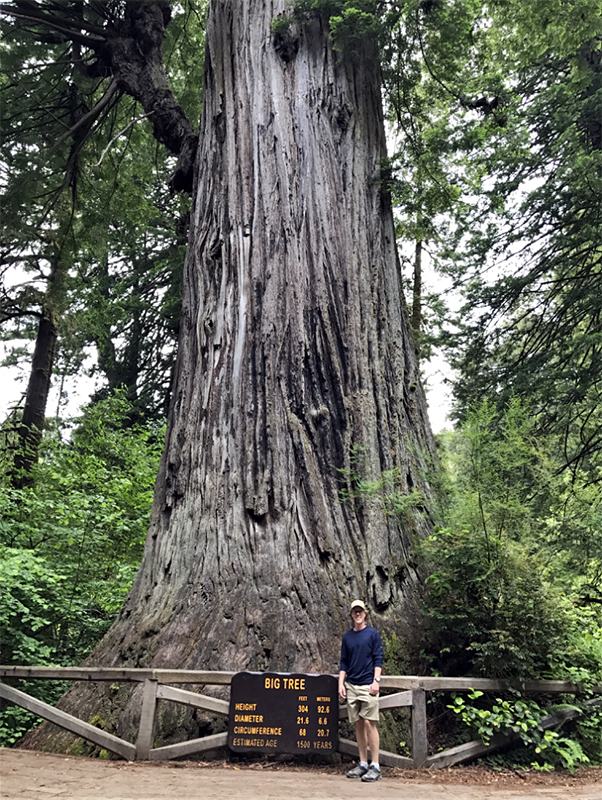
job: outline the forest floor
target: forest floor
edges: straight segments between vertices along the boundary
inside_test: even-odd
[[[260,762],[244,765],[235,765],[222,762],[171,762],[131,763],[19,750],[3,749],[0,753],[1,799],[6,800],[151,800],[275,800],[350,800],[365,796],[391,800],[504,800],[602,800],[602,768],[579,769],[573,777],[567,773],[544,774],[535,772],[520,774],[510,770],[499,772],[472,766],[433,771],[404,770],[383,768],[383,780],[371,785],[346,779],[345,772],[349,765],[325,766],[305,766],[288,762]]]

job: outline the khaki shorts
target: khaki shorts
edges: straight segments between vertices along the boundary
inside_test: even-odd
[[[355,723],[361,718],[370,720],[375,722],[379,722],[379,695],[373,696],[369,694],[369,685],[356,685],[346,682],[345,686],[347,694],[347,703],[350,723]]]

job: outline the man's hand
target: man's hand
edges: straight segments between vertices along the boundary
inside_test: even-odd
[[[369,694],[373,696],[375,696],[379,694],[380,684],[375,679],[370,686],[369,689]]]

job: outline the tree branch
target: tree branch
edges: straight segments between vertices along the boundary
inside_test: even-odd
[[[49,16],[33,10],[27,12],[23,12],[10,6],[1,6],[0,12],[10,15],[14,18],[37,24],[41,24],[51,29],[63,34],[69,39],[94,49],[102,45],[104,41],[104,37],[94,36],[95,37],[85,35],[71,27],[66,27],[63,21],[56,20]]]
[[[38,19],[46,24],[55,18],[53,14],[44,12],[34,0],[16,0],[12,5],[17,7],[19,11],[28,15],[34,19]],[[87,21],[80,16],[71,20],[67,17],[60,16],[56,18],[62,23],[78,30],[86,30],[102,39],[105,37],[106,33],[104,29],[93,24]],[[55,9],[63,11],[68,11],[67,5],[63,2],[54,4]],[[7,8],[10,10],[11,6],[7,4]]]
[[[192,174],[197,145],[197,136],[184,110],[174,96],[165,73],[162,50],[166,26],[170,16],[169,4],[165,2],[125,2],[123,18],[117,19],[107,18],[107,28],[101,29],[82,20],[44,13],[30,0],[16,0],[11,4],[0,6],[0,13],[21,20],[59,32],[76,44],[80,44],[94,51],[95,61],[85,69],[88,75],[113,76],[113,82],[100,102],[57,141],[50,150],[49,155],[68,137],[97,117],[110,100],[116,88],[129,95],[141,104],[147,117],[151,118],[155,138],[179,158],[171,183],[174,189],[190,193],[192,189]],[[32,30],[31,35],[40,37],[39,31]],[[89,31],[88,35],[80,33],[82,29]]]
[[[92,123],[100,114],[107,105],[112,97],[118,89],[118,83],[114,78],[103,96],[93,108],[85,114],[70,128],[64,133],[46,153],[46,157],[52,155],[56,150],[65,140],[74,135],[77,130],[88,123]],[[84,138],[84,142],[89,136],[89,131]]]
[[[93,165],[96,167],[100,167],[105,156],[109,150],[111,146],[115,141],[132,127],[136,123],[145,119],[149,118],[153,112],[150,112],[150,114],[144,114],[134,119],[114,136],[109,142],[103,151],[98,161]]]

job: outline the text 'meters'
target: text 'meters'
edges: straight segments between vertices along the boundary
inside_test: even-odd
[[[334,753],[338,747],[338,688],[337,679],[330,675],[244,672],[232,676],[231,688],[228,745],[233,751],[251,751],[293,753]]]

